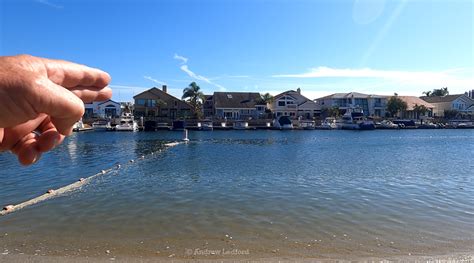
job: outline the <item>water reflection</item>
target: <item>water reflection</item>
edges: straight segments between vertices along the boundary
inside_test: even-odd
[[[470,131],[429,130],[423,131],[329,132],[228,132],[190,133],[191,142],[164,150],[163,143],[181,139],[181,133],[94,133],[77,135],[76,162],[64,164],[57,161],[63,152],[70,156],[71,147],[65,146],[45,157],[43,168],[35,170],[45,181],[37,181],[18,192],[15,183],[16,165],[3,161],[8,176],[0,176],[7,187],[0,198],[14,200],[19,193],[24,194],[37,188],[43,188],[58,178],[56,172],[63,170],[73,175],[94,173],[116,162],[124,163],[123,167],[79,191],[0,219],[1,230],[10,233],[9,238],[1,240],[8,246],[14,246],[28,235],[30,241],[26,247],[39,240],[48,247],[90,249],[93,243],[99,250],[114,249],[128,255],[154,255],[158,250],[181,255],[186,247],[230,247],[251,248],[253,255],[300,257],[343,256],[394,256],[412,253],[427,255],[470,251],[474,243],[472,171],[472,153],[474,136]],[[146,157],[131,164],[127,161]]]

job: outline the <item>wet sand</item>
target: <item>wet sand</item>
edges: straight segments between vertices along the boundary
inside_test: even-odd
[[[339,261],[380,261],[384,260],[395,261],[427,261],[442,260],[439,262],[474,262],[474,241],[463,241],[448,243],[443,246],[432,246],[421,243],[416,246],[387,243],[380,239],[377,248],[369,244],[362,245],[357,242],[351,242],[350,237],[346,237],[347,244],[339,238],[323,241],[316,240],[308,241],[282,239],[262,242],[256,242],[235,240],[230,236],[224,236],[219,240],[177,240],[173,239],[161,240],[89,240],[81,240],[81,236],[75,238],[39,239],[35,237],[17,237],[13,234],[0,237],[0,262],[108,262],[112,261],[123,262],[189,261],[212,262],[246,262],[250,261],[263,262],[286,261],[290,262]]]
[[[309,258],[274,257],[262,258],[255,257],[237,258],[201,258],[197,259],[187,258],[174,258],[156,256],[154,257],[127,257],[123,256],[119,257],[110,256],[92,257],[66,256],[46,256],[19,254],[0,255],[0,262],[10,262],[14,263],[19,262],[49,262],[53,263],[58,262],[66,262],[70,263],[79,262],[207,262],[211,263],[222,262],[304,262],[388,262],[435,262],[439,263],[466,262],[474,262],[474,254],[441,255],[439,256],[414,256],[392,257],[382,258],[374,257],[351,259],[338,259],[337,257],[328,259],[324,258]]]

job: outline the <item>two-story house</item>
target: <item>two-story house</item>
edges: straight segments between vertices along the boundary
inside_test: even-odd
[[[252,92],[214,92],[212,96],[207,97],[205,104],[208,103],[212,104],[213,112],[213,117],[224,119],[243,120],[251,118],[256,119],[260,118],[264,115],[266,106],[265,103],[262,102],[260,93]],[[204,106],[205,112],[209,112],[208,106]]]
[[[85,103],[84,105],[85,109],[84,118],[88,119],[91,118],[115,118],[120,116],[122,111],[121,108],[121,104],[112,100],[108,99],[110,100],[99,102]]]
[[[469,97],[468,95],[464,94],[455,94],[457,95],[435,96],[424,96],[420,98],[427,102],[431,104],[435,107],[433,113],[434,117],[444,117],[445,110],[455,110],[461,113],[470,113],[470,107],[474,104],[474,100]]]
[[[273,102],[267,106],[276,117],[284,116],[288,116],[294,119],[301,117],[306,119],[310,119],[316,116],[319,116],[321,109],[321,107],[311,100],[301,94],[301,89],[298,88],[297,91],[289,90],[291,91],[286,91],[275,96]]]
[[[147,120],[173,120],[188,117],[192,115],[192,107],[188,103],[173,96],[167,93],[167,86],[163,85],[161,90],[155,87],[145,91],[133,97],[134,99],[134,113],[135,117],[143,117]]]
[[[389,96],[377,95],[372,95],[355,92],[348,93],[336,93],[331,95],[316,99],[317,104],[324,108],[338,107],[340,111],[345,111],[350,108],[357,107],[361,108],[366,116],[372,116],[381,117],[385,116],[386,107],[387,101]]]

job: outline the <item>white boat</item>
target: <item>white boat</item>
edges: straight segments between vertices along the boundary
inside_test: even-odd
[[[204,121],[198,123],[198,127],[200,130],[207,131],[212,131],[213,129],[213,125],[212,121],[208,120],[204,120]]]
[[[399,125],[393,123],[392,121],[388,120],[384,120],[382,121],[376,125],[377,127],[377,129],[396,129],[400,128]]]
[[[106,131],[111,129],[111,126],[109,121],[105,120],[96,120],[92,125],[92,127],[94,131]]]
[[[138,125],[136,121],[134,121],[133,115],[130,114],[132,113],[124,113],[120,118],[120,123],[115,126],[115,130],[118,131],[138,131]]]
[[[171,127],[167,124],[169,123],[161,122],[159,123],[157,123],[156,126],[156,130],[171,130]]]
[[[344,115],[343,115],[341,120],[337,124],[338,129],[355,130],[371,130],[375,129],[375,123],[371,120],[369,120],[365,119],[362,109],[358,108],[349,108]]]
[[[73,130],[74,132],[87,131],[93,130],[93,128],[88,125],[84,125],[83,120],[82,122],[82,117],[80,120],[73,125]]]
[[[337,129],[336,119],[332,117],[328,117],[320,124],[322,125],[318,126],[318,129],[323,129],[328,130],[333,129]]]
[[[299,121],[299,128],[300,128],[304,130],[314,130],[316,125],[315,126],[315,121],[307,120],[303,120]]]
[[[293,125],[291,119],[287,116],[281,116],[279,117],[273,121],[273,127],[277,129],[284,130],[289,130],[293,129]]]
[[[73,125],[73,131],[78,131],[82,129],[84,129],[84,125],[82,119],[82,117],[80,120]]]
[[[249,128],[248,122],[246,121],[236,120],[238,121],[234,121],[233,125],[233,129],[238,130],[245,130]]]

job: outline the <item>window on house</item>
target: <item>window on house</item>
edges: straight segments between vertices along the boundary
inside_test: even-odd
[[[284,100],[279,100],[278,102],[278,106],[280,106],[284,107],[286,105]]]
[[[137,99],[135,103],[138,105],[140,105],[144,106],[145,104],[145,99]]]

